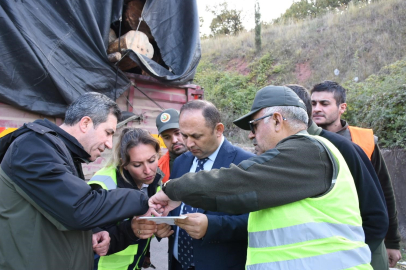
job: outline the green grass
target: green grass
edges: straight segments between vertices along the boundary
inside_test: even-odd
[[[334,80],[349,87],[348,99],[350,104],[348,116],[352,123],[375,128],[383,147],[406,147],[402,136],[405,132],[402,108],[403,90],[402,73],[396,75],[389,72],[392,64],[406,56],[406,0],[386,0],[367,5],[357,6],[351,5],[348,10],[339,14],[330,14],[311,20],[307,20],[288,25],[262,25],[262,52],[256,53],[254,32],[246,32],[236,36],[225,36],[202,40],[202,59],[197,70],[195,82],[205,88],[205,98],[210,100],[221,110],[226,127],[226,131],[236,136],[241,143],[245,141],[231,122],[249,110],[256,91],[267,85],[279,85],[291,83],[298,83],[308,88],[324,80]],[[351,83],[355,77],[359,77],[359,84]],[[339,76],[332,74],[335,69],[341,70]],[[299,66],[304,69],[306,76],[302,76]],[[396,104],[395,109],[391,109],[392,104]],[[372,107],[372,103],[380,106]],[[384,79],[389,74],[391,78]],[[372,119],[378,115],[377,119]]]

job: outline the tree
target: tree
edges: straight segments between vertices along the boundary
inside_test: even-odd
[[[208,6],[206,10],[210,12],[215,16],[210,25],[210,28],[213,35],[214,36],[222,34],[227,35],[236,35],[244,29],[242,22],[242,15],[241,17],[242,10],[228,9],[228,5],[225,1],[217,6],[214,6],[211,10]]]
[[[204,18],[203,17],[199,17],[199,27],[202,28],[204,23]]]
[[[315,3],[315,1],[301,0],[297,2],[294,2],[291,6],[282,16],[283,19],[287,19],[302,20],[309,17],[315,17],[318,12]]]
[[[258,0],[256,0],[255,5],[255,43],[257,52],[259,52],[261,49],[262,42],[261,37],[261,20],[260,22],[261,17],[260,8]]]
[[[329,11],[338,11],[344,8],[347,8],[350,2],[359,3],[368,3],[370,0],[299,0],[301,1],[294,2],[286,12],[282,16],[275,20],[276,23],[280,22],[287,19],[302,20],[308,18],[313,18],[324,14]]]

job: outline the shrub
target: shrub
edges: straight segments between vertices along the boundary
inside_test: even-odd
[[[220,71],[214,67],[212,63],[202,62],[200,64],[196,73],[195,82],[205,87],[205,99],[211,101],[220,111],[222,115],[222,121],[225,126],[225,135],[232,138],[234,142],[247,142],[246,134],[233,125],[233,121],[249,111],[257,89],[254,84],[251,83],[249,77],[233,72]]]
[[[406,103],[406,58],[390,65],[382,69],[378,74],[369,76],[364,82],[360,83],[348,82],[345,85],[348,90],[348,96],[347,100],[348,106],[348,110],[345,116],[351,124],[363,127],[373,128],[374,132],[379,138],[379,143],[382,147],[389,148],[401,148],[406,149],[406,113],[405,109]]]

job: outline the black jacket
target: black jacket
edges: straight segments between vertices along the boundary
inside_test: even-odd
[[[131,216],[144,214],[148,208],[147,202],[148,197],[137,190],[119,189],[112,191],[92,191],[90,186],[83,180],[79,162],[86,160],[89,156],[77,140],[54,124],[47,120],[39,120],[21,127],[14,135],[6,136],[0,140],[0,154],[5,153],[1,163],[0,176],[0,229],[2,236],[0,243],[0,269],[93,269],[93,254],[90,229],[112,223]]]

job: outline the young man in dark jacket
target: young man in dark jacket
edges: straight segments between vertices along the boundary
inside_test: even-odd
[[[400,246],[400,235],[398,229],[398,223],[395,199],[391,179],[382,155],[377,143],[378,138],[373,135],[372,129],[366,129],[357,127],[349,126],[347,122],[340,118],[347,108],[346,97],[346,89],[337,83],[332,81],[325,81],[314,86],[311,91],[312,111],[312,115],[313,121],[323,129],[336,133],[359,145],[369,157],[377,175],[384,194],[388,212],[389,220],[389,228],[384,241],[379,248],[377,256],[382,258],[381,254],[385,252],[385,245],[389,261],[389,266],[395,268],[397,261],[401,259]],[[387,262],[384,260],[374,262],[374,257],[373,255],[374,269],[388,269]]]
[[[64,123],[59,127],[45,119],[26,124],[18,130],[0,140],[0,157],[1,161],[0,176],[0,229],[2,236],[0,243],[0,269],[93,269],[92,228],[115,222],[131,216],[144,214],[148,209],[147,201],[148,197],[138,190],[124,189],[92,191],[90,186],[85,183],[80,163],[95,161],[105,149],[112,147],[112,138],[121,113],[116,103],[100,93],[86,93],[73,102],[66,112]]]

